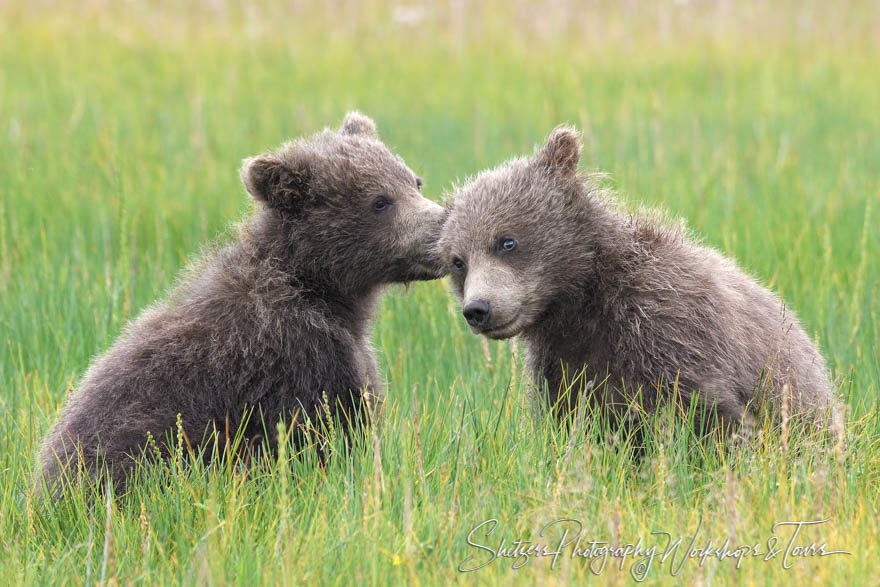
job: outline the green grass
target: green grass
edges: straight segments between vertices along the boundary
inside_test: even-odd
[[[427,21],[413,26],[396,24],[380,3],[331,8],[257,9],[194,4],[185,10],[159,2],[102,10],[10,5],[0,8],[0,433],[0,582],[237,583],[308,583],[581,582],[594,577],[583,560],[533,560],[517,571],[505,560],[464,576],[456,568],[469,556],[486,555],[466,545],[469,529],[489,518],[500,520],[492,539],[536,538],[543,524],[568,516],[583,521],[585,538],[661,545],[651,530],[687,536],[702,522],[699,539],[765,545],[774,521],[832,519],[819,528],[803,529],[799,544],[821,543],[853,554],[799,559],[786,571],[779,560],[685,562],[678,577],[689,582],[747,584],[808,581],[864,585],[880,583],[880,412],[877,400],[880,365],[880,85],[875,4],[748,6],[729,15],[695,6],[659,5],[627,15],[608,4],[577,20],[542,11],[524,16],[500,2],[457,18],[452,3],[431,4]],[[658,415],[656,442],[644,462],[634,463],[594,426],[576,436],[550,422],[523,392],[513,344],[483,341],[469,334],[443,281],[390,290],[378,316],[374,338],[389,385],[385,426],[321,467],[311,451],[244,469],[226,462],[208,470],[175,464],[147,469],[129,497],[107,504],[98,492],[82,488],[49,512],[38,510],[25,493],[39,442],[90,359],[110,345],[125,322],[169,289],[179,269],[250,209],[237,175],[241,159],[339,121],[351,107],[375,116],[381,134],[426,181],[426,193],[438,199],[458,180],[532,148],[559,122],[571,122],[584,130],[584,169],[606,171],[626,203],[663,206],[783,295],[821,346],[849,408],[846,451],[769,436],[758,449],[727,455],[695,443],[678,417]],[[611,584],[631,581],[629,559],[621,572],[611,560],[597,579]],[[656,562],[648,579],[671,581],[670,563]]]

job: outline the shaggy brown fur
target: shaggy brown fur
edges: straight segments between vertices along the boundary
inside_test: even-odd
[[[452,273],[452,285],[473,332],[499,339],[520,335],[526,344],[530,369],[537,382],[546,385],[552,401],[556,400],[565,376],[571,378],[582,369],[597,384],[594,398],[601,406],[626,406],[634,397],[648,413],[670,397],[675,384],[684,398],[698,397],[730,426],[750,421],[757,406],[765,401],[780,408],[783,387],[790,391],[790,414],[809,417],[820,424],[835,401],[823,358],[783,302],[715,250],[696,244],[680,231],[648,217],[624,214],[586,177],[577,175],[581,144],[576,130],[559,126],[535,156],[513,160],[495,170],[484,172],[454,193],[438,246]]]
[[[254,214],[241,226],[238,240],[200,260],[167,300],[145,311],[102,357],[97,358],[67,402],[60,419],[43,444],[40,459],[41,479],[57,495],[59,477],[80,465],[92,475],[103,461],[117,484],[123,486],[150,433],[161,447],[180,413],[185,433],[193,444],[208,442],[211,429],[235,431],[250,410],[244,437],[257,440],[268,429],[267,445],[273,446],[275,425],[283,416],[289,424],[298,410],[298,422],[314,417],[325,395],[331,407],[360,413],[365,391],[381,397],[382,387],[370,338],[373,311],[383,284],[441,277],[441,267],[431,250],[443,219],[443,209],[420,195],[421,180],[377,138],[372,120],[351,112],[338,132],[328,130],[284,145],[279,152],[246,160],[241,179],[257,204]]]

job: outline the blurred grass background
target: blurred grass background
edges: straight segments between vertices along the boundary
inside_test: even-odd
[[[786,572],[778,562],[745,561],[738,572],[730,561],[685,565],[680,576],[692,582],[814,581],[877,585],[880,443],[877,397],[880,374],[880,109],[880,5],[876,2],[478,2],[214,2],[0,2],[0,428],[3,481],[0,498],[0,582],[96,582],[103,576],[121,583],[214,582],[442,583],[453,580],[575,582],[592,576],[581,560],[551,570],[544,560],[514,572],[506,560],[464,577],[454,569],[471,553],[464,538],[474,524],[497,516],[508,538],[530,536],[555,517],[581,518],[598,538],[634,541],[659,529],[687,535],[703,517],[702,535],[758,543],[779,520],[834,518],[811,536],[854,555],[805,559]],[[626,202],[664,207],[783,295],[818,341],[850,409],[848,454],[785,451],[775,444],[730,464],[692,459],[672,434],[645,463],[635,465],[588,434],[565,459],[568,437],[543,419],[520,392],[511,343],[484,342],[468,333],[443,281],[390,290],[378,318],[374,338],[389,385],[389,418],[376,445],[322,468],[305,454],[249,479],[239,471],[180,472],[146,483],[117,507],[88,492],[48,513],[38,513],[24,493],[38,443],[91,358],[111,343],[124,323],[169,289],[177,272],[207,241],[229,237],[230,227],[250,209],[237,173],[241,159],[339,121],[353,107],[374,116],[382,136],[426,182],[425,192],[439,201],[456,181],[531,149],[559,122],[573,123],[584,131],[584,169],[606,171]],[[629,575],[606,568],[600,581],[629,582]],[[670,580],[666,568],[649,577]]]

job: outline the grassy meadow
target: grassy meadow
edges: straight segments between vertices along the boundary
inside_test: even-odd
[[[880,169],[880,8],[877,4],[660,2],[645,6],[599,2],[584,10],[562,0],[541,8],[529,3],[313,3],[153,2],[63,4],[15,1],[0,6],[0,584],[134,584],[441,584],[455,581],[500,584],[632,583],[643,572],[648,582],[880,584]],[[145,467],[130,494],[112,501],[85,487],[45,510],[26,492],[40,441],[92,357],[108,348],[125,323],[170,289],[179,270],[215,239],[226,239],[251,206],[237,175],[241,160],[340,121],[354,107],[376,118],[380,134],[425,181],[425,193],[437,200],[471,174],[534,148],[557,123],[569,122],[584,130],[584,171],[604,171],[626,205],[661,206],[783,295],[820,346],[848,407],[845,445],[804,443],[772,430],[757,447],[728,454],[697,443],[672,412],[657,416],[651,451],[638,463],[587,418],[569,429],[553,423],[525,392],[516,344],[471,336],[444,280],[390,289],[378,314],[374,339],[388,387],[384,427],[357,437],[349,451],[321,464],[310,449],[243,467],[221,458],[214,467],[188,466],[186,451],[166,467]],[[590,541],[664,547],[663,531],[683,539],[677,556],[639,566],[639,559],[561,557],[501,558],[470,574],[457,569],[487,563],[489,553],[466,542],[472,527],[497,518],[494,533],[478,532],[474,541],[494,549],[502,539],[560,542],[561,523],[538,535],[544,525],[564,517],[583,523],[581,549]],[[830,520],[801,530],[794,545],[824,544],[849,555],[768,557],[684,559],[696,531],[695,549],[707,542],[765,546],[775,534],[783,551],[795,529],[774,522]],[[343,441],[331,430],[314,441],[339,446]]]

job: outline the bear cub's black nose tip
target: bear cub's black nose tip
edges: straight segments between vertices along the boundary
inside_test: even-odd
[[[483,328],[489,321],[491,314],[489,301],[483,300],[475,300],[466,304],[462,312],[468,324],[475,328]]]

